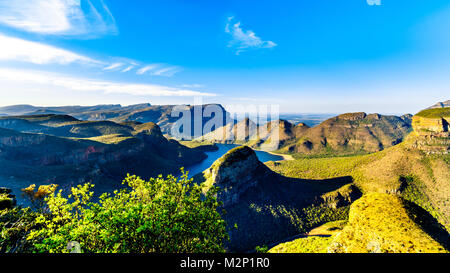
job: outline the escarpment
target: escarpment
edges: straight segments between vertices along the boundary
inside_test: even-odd
[[[242,146],[234,149],[215,162],[211,167],[204,171],[204,175],[208,178],[206,184],[218,186],[221,190],[218,194],[218,199],[222,202],[224,207],[238,203],[240,197],[252,188],[258,186],[258,182],[270,175],[269,169],[262,163],[258,159],[254,151],[250,148],[246,146]]]
[[[450,150],[450,134],[449,130],[450,114],[450,107],[444,107],[442,108],[434,108],[423,110],[412,117],[412,124],[414,132],[411,138],[411,146],[420,150],[421,150],[427,154],[448,154]]]
[[[360,197],[361,193],[357,187],[352,186],[352,177],[340,177],[322,180],[311,180],[286,177],[272,171],[264,164],[259,161],[254,151],[246,146],[241,146],[231,150],[213,163],[211,167],[194,177],[195,181],[203,186],[205,192],[214,186],[219,188],[217,196],[224,210],[223,217],[227,224],[231,239],[228,245],[229,251],[247,251],[252,250],[258,245],[269,245],[298,234],[304,233],[309,229],[327,221],[345,219],[348,206],[355,200]],[[324,217],[313,217],[319,213],[326,213]]]

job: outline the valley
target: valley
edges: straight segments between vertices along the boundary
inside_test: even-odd
[[[143,115],[141,106],[149,112],[149,104],[138,106],[122,107],[112,106],[99,110],[102,106],[93,107],[95,114],[104,117],[115,111],[122,113],[110,120],[82,120],[63,113],[62,108],[39,109],[43,112],[52,110],[57,113],[0,117],[0,178],[1,186],[11,189],[19,205],[29,205],[20,192],[31,184],[41,185],[58,184],[58,188],[67,192],[72,187],[89,182],[95,185],[95,200],[104,192],[110,193],[125,187],[121,182],[125,174],[130,173],[146,179],[160,175],[179,174],[182,166],[202,189],[204,194],[215,188],[219,189],[217,196],[230,239],[225,245],[226,250],[232,252],[248,252],[266,246],[271,246],[270,252],[446,252],[449,246],[450,216],[449,205],[450,186],[448,118],[450,113],[446,107],[426,109],[413,116],[407,115],[399,117],[360,113],[349,113],[330,118],[313,127],[300,122],[296,125],[284,120],[257,125],[250,119],[235,121],[193,140],[179,140],[162,131],[157,123],[135,117]],[[377,212],[376,206],[386,206],[400,213],[398,217],[384,222],[376,219],[385,217]],[[258,151],[266,143],[276,136],[280,141],[275,151]],[[218,139],[222,132],[238,135],[244,133],[244,141]],[[386,225],[371,229],[375,237],[365,238],[373,216],[375,223]],[[390,232],[398,228],[389,226],[394,222],[400,226],[408,226],[407,231],[397,234]],[[165,120],[168,113],[153,114],[151,121]],[[334,223],[340,223],[335,232],[326,231]],[[265,135],[258,135],[263,125],[267,130]],[[154,109],[167,109],[162,106],[150,106]],[[170,121],[161,125],[167,127],[174,123]],[[362,220],[370,222],[361,226]]]

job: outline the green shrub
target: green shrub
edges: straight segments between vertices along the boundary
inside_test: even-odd
[[[61,191],[46,198],[46,203],[50,212],[40,214],[36,219],[37,229],[31,231],[27,238],[34,246],[36,252],[69,252],[67,245],[71,242],[78,242],[82,252],[89,253],[95,252],[108,253],[112,252],[125,253],[141,253],[158,252],[167,253],[224,252],[223,243],[228,237],[224,222],[217,211],[219,204],[215,198],[216,188],[206,194],[202,194],[201,188],[185,175],[178,178],[170,175],[165,179],[161,176],[145,181],[135,176],[128,175],[124,182],[131,188],[116,191],[112,194],[103,194],[97,204],[90,201],[93,194],[91,184],[81,185],[72,189],[68,198],[63,197]]]

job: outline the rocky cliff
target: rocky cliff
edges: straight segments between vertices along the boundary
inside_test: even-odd
[[[219,187],[218,197],[219,201],[223,202],[224,218],[227,223],[231,239],[228,248],[232,251],[247,251],[252,250],[258,245],[271,244],[306,231],[322,222],[344,218],[348,205],[361,196],[359,189],[351,185],[352,177],[342,177],[324,180],[312,180],[296,179],[282,176],[272,171],[264,164],[259,161],[255,153],[250,147],[241,146],[231,150],[217,161],[208,169],[194,177],[195,181],[202,184],[205,192],[213,186]],[[312,215],[324,213],[323,217],[316,218]]]
[[[257,186],[259,181],[268,175],[268,168],[262,163],[258,159],[254,151],[250,148],[246,146],[241,146],[234,149],[215,162],[211,167],[204,171],[204,174],[207,178],[206,185],[214,185],[223,189],[219,192],[218,197],[219,201],[223,202],[223,206],[227,206],[235,204],[239,202],[240,197],[246,193],[250,189]]]
[[[376,152],[400,143],[411,130],[411,115],[397,116],[388,116],[377,114],[367,114],[359,111],[358,113],[347,113],[329,119],[314,127],[309,127],[305,124],[301,123],[294,125],[284,120],[274,121],[259,125],[248,119],[243,120],[236,124],[230,124],[205,135],[200,139],[215,142],[243,144],[257,149],[278,150],[283,153],[297,153],[307,155],[341,155]]]
[[[206,154],[200,149],[191,149],[163,136],[159,126],[153,123],[131,123],[127,125],[123,125],[108,121],[85,122],[70,118],[55,115],[37,116],[14,118],[12,123],[10,116],[0,121],[0,163],[2,167],[0,171],[0,180],[12,187],[15,193],[20,192],[20,188],[33,184],[58,183],[63,189],[80,183],[91,182],[97,185],[97,192],[108,192],[119,187],[122,180],[127,173],[132,173],[147,179],[162,174],[178,174],[181,167],[197,163],[206,158]],[[21,132],[3,128],[1,126],[7,126],[28,131],[37,126],[43,130],[56,130],[63,128],[65,132],[69,126],[73,134],[87,136],[87,138],[67,137],[62,137],[40,133]]]
[[[450,151],[450,134],[449,130],[450,114],[450,107],[444,108],[434,108],[423,110],[412,117],[412,124],[414,131],[413,136],[410,137],[410,141],[412,146],[419,149],[428,154],[448,154]]]

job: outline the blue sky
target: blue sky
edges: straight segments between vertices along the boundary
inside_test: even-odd
[[[155,104],[194,103],[194,98],[202,97],[202,103],[216,102],[224,104],[279,104],[283,113],[338,113],[359,111],[402,114],[416,112],[437,102],[449,99],[450,79],[450,2],[442,0],[381,0],[381,5],[369,5],[366,0],[339,1],[333,0],[258,1],[246,0],[209,1],[167,0],[132,1],[106,0],[0,0],[0,105],[21,104],[48,105],[86,105],[116,103],[125,105],[144,102]]]

